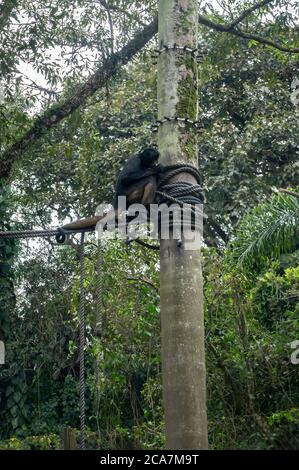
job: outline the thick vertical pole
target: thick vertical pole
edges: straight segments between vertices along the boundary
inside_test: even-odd
[[[175,240],[161,240],[160,256],[161,260],[161,304],[163,392],[166,428],[166,449],[207,449],[206,384],[204,338],[202,277],[200,259],[200,248],[189,250],[184,240],[180,247]],[[196,60],[186,51],[177,49],[159,54],[158,69],[158,118],[187,117],[192,120],[197,120],[198,112],[197,68]],[[159,0],[159,47],[175,44],[192,48],[197,48],[197,22],[198,0]],[[197,147],[196,130],[181,123],[171,121],[160,125],[158,138],[162,164],[173,164],[179,162],[187,162],[197,166]],[[181,174],[177,179],[193,182],[193,177],[187,174]]]
[[[63,450],[75,450],[77,449],[76,436],[75,432],[73,429],[69,428],[65,428],[63,434]]]

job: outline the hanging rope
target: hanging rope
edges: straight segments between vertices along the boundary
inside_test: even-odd
[[[100,338],[103,332],[103,257],[101,240],[98,238],[97,256],[96,271],[96,283],[95,294],[96,316],[96,323],[95,332],[97,337]]]
[[[95,365],[96,387],[96,418],[97,430],[99,442],[101,438],[100,423],[100,368],[102,360],[102,354],[100,346],[100,342],[103,334],[103,271],[103,259],[102,246],[100,238],[98,240],[96,270],[95,274],[96,278],[95,295],[96,320],[95,331],[95,336],[97,337],[96,344],[97,348],[96,352]]]
[[[85,444],[85,362],[84,357],[85,335],[84,295],[84,279],[85,275],[84,268],[84,240],[85,232],[93,230],[91,229],[84,229],[80,230],[76,229],[72,230],[65,230],[61,228],[56,229],[36,230],[4,231],[0,231],[0,239],[24,239],[40,237],[45,238],[55,236],[58,243],[64,243],[67,235],[78,233],[81,233],[79,250],[80,266],[80,288],[79,311],[79,363],[80,369],[79,373],[80,417],[80,449],[84,451],[86,447]]]
[[[84,232],[82,232],[80,242],[80,293],[79,308],[79,318],[80,322],[79,335],[79,362],[80,366],[79,377],[80,407],[80,450],[85,450],[85,383],[85,360],[84,356],[85,336],[85,326],[84,303],[84,239]]]

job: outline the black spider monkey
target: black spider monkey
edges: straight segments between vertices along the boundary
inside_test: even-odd
[[[137,203],[148,205],[154,202],[158,176],[162,168],[157,162],[159,158],[159,152],[153,148],[146,148],[139,153],[128,159],[119,175],[116,185],[115,198],[113,206],[117,211],[118,205],[118,196],[126,196],[127,200],[127,209],[130,204]]]
[[[118,196],[126,196],[126,209],[130,204],[137,203],[148,205],[154,202],[155,198],[155,194],[159,176],[163,167],[157,163],[159,156],[159,152],[154,148],[145,148],[140,152],[127,160],[123,168],[118,177],[116,185],[114,204],[114,214],[118,216]],[[101,218],[97,216],[94,216],[78,220],[62,227],[67,230],[90,228],[94,227]],[[112,210],[108,215],[113,216]]]

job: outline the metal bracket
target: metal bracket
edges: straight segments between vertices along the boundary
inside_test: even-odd
[[[188,118],[184,118],[178,117],[176,116],[172,118],[166,116],[162,119],[156,120],[157,121],[153,124],[152,124],[151,128],[153,132],[157,132],[160,126],[167,122],[173,122],[178,123],[180,122],[186,125],[189,125],[193,127],[198,131],[202,130],[203,129],[203,125],[198,121],[194,121]]]
[[[199,63],[202,62],[203,57],[203,53],[197,48],[191,48],[187,46],[180,46],[175,43],[173,44],[167,44],[163,45],[160,49],[155,49],[153,53],[152,54],[152,58],[157,59],[161,54],[166,53],[172,51],[181,51],[185,52],[190,53],[193,58]]]

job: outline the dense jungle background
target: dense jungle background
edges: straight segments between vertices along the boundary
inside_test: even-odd
[[[209,441],[211,449],[299,449],[299,353],[292,362],[292,343],[299,339],[299,199],[298,195],[299,117],[298,27],[299,2],[275,1],[245,17],[240,27],[280,44],[280,48],[250,38],[222,32],[199,23],[199,45],[202,55],[199,66],[200,94],[200,118],[204,128],[199,135],[199,166],[203,176],[208,221],[202,253],[203,266],[208,390]],[[73,219],[94,214],[98,203],[111,203],[117,174],[128,156],[156,140],[151,128],[156,118],[156,65],[152,53],[156,46],[155,38],[114,76],[108,79],[86,101],[53,126],[45,121],[34,127],[38,115],[60,117],[66,100],[78,100],[88,76],[156,16],[157,3],[125,0],[94,1],[80,0],[2,0],[0,7],[0,230],[55,227]],[[0,337],[6,345],[6,365],[0,365],[0,449],[60,449],[63,430],[68,427],[79,429],[78,297],[79,285],[78,241],[75,237],[72,245],[58,246],[53,239],[16,242],[0,239]],[[164,444],[160,351],[159,282],[159,253],[133,243],[128,246],[123,241],[105,240],[99,253],[94,234],[89,234],[86,247],[86,367],[88,447],[104,449],[160,449]],[[224,25],[254,2],[220,1],[200,3],[200,14]],[[99,316],[97,288],[101,275],[103,279],[103,305]],[[31,130],[30,138],[17,149],[11,146]],[[292,190],[294,194],[279,192],[280,188]]]

